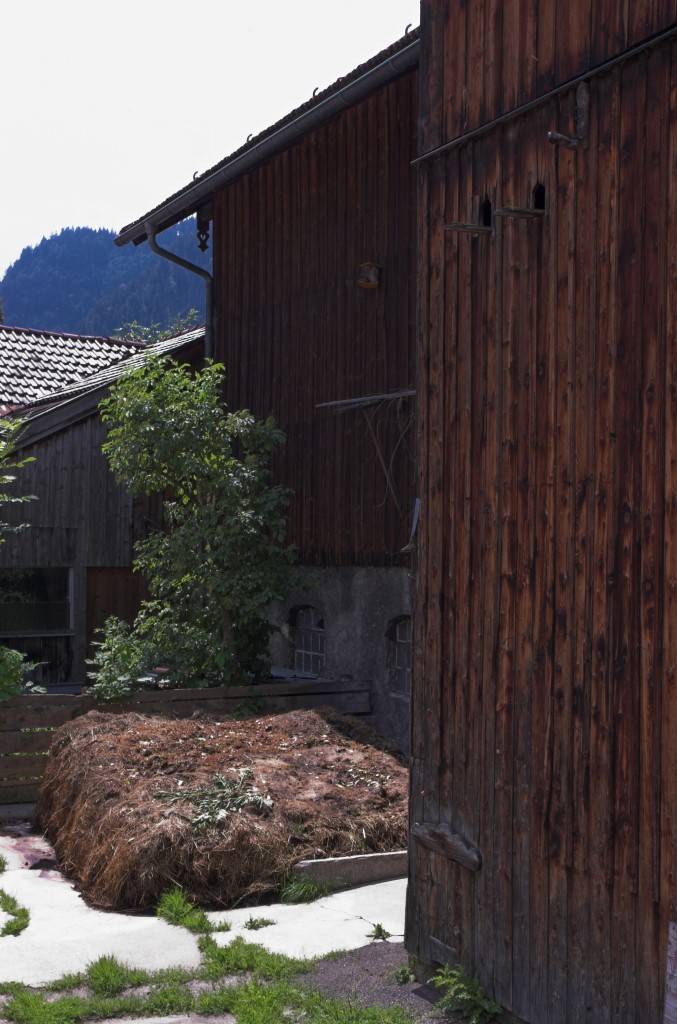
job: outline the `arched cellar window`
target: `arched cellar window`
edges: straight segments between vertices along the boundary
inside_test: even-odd
[[[325,634],[324,621],[317,609],[312,606],[308,605],[295,609],[290,616],[291,631],[294,648],[294,670],[298,673],[318,676],[322,674],[325,664]]]
[[[412,631],[411,618],[407,616],[400,616],[390,622],[387,630],[388,650],[388,667],[389,687],[392,693],[409,695],[411,691],[412,645]]]

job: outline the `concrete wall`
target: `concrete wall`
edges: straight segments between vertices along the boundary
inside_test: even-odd
[[[409,750],[409,695],[393,690],[388,658],[389,644],[387,632],[390,623],[399,617],[411,614],[411,575],[408,570],[399,568],[314,568],[303,570],[303,585],[294,590],[286,601],[272,608],[271,621],[277,628],[271,642],[271,661],[274,666],[290,669],[294,665],[293,615],[295,608],[310,605],[317,609],[324,621],[326,649],[324,675],[339,679],[348,678],[371,681],[373,713],[367,721],[406,754]]]

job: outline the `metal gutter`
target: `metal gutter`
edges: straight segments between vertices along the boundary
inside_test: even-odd
[[[152,251],[167,260],[201,277],[205,282],[205,326],[204,355],[205,359],[211,359],[213,352],[212,340],[213,336],[213,278],[210,272],[163,247],[158,244],[156,238],[157,229],[149,220],[145,225],[146,236],[150,247]]]
[[[395,77],[416,67],[419,61],[420,42],[418,38],[410,44],[325,98],[259,142],[254,141],[251,146],[162,205],[151,214],[120,232],[115,241],[119,247],[133,241],[136,245],[147,239],[147,224],[151,222],[157,233],[191,215],[217,189],[238,177],[262,161],[272,156],[343,110],[353,105],[379,87],[388,83]]]

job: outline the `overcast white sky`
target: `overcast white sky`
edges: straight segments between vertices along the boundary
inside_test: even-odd
[[[406,24],[419,22],[419,0],[248,0],[113,0],[2,0],[2,75],[0,115],[0,277],[25,247],[66,226],[103,226],[115,229],[136,218],[243,143],[250,133],[257,133],[322,88],[404,34]]]

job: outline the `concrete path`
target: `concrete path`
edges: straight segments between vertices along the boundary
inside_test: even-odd
[[[0,937],[0,982],[16,981],[35,986],[45,985],[67,973],[77,973],[102,955],[113,955],[131,967],[153,970],[169,967],[195,968],[201,962],[196,938],[182,928],[173,927],[152,916],[100,912],[89,908],[74,887],[54,867],[54,853],[48,843],[17,823],[0,825],[0,853],[7,861],[7,869],[0,877],[0,887],[30,911],[30,925],[18,936]],[[392,934],[392,941],[402,941],[406,879],[367,886],[328,897],[311,904],[262,906],[208,914],[214,924],[227,920],[233,925],[231,932],[215,934],[216,941],[225,946],[238,935],[274,951],[293,956],[314,956],[337,950],[357,949],[370,943],[369,933],[378,922]],[[271,918],[276,924],[256,931],[243,927],[250,916]]]
[[[0,836],[0,852],[6,859],[9,868],[0,876],[0,887],[30,911],[30,925],[18,936],[0,937],[0,982],[15,981],[37,986],[51,982],[66,973],[80,972],[92,961],[107,953],[135,967],[152,970],[169,966],[196,967],[201,963],[196,938],[183,929],[175,928],[154,917],[100,912],[88,907],[74,888],[59,872],[41,864],[49,864],[54,855],[49,845],[39,837],[17,834]]]
[[[373,941],[369,934],[378,923],[391,935],[390,942],[402,942],[404,930],[404,914],[407,879],[399,879],[362,887],[326,897],[309,904],[282,904],[209,913],[208,917],[213,924],[230,922],[232,931],[214,934],[215,942],[226,947],[237,935],[263,946],[271,951],[297,957],[321,956],[330,952],[357,949]],[[251,917],[272,919],[276,924],[257,930],[246,929],[245,922]]]

